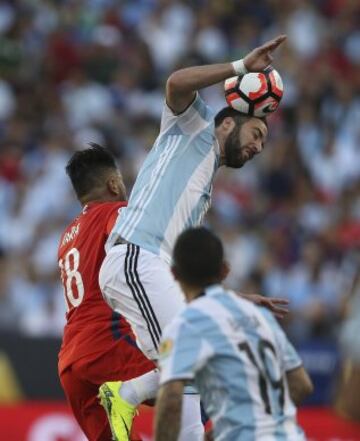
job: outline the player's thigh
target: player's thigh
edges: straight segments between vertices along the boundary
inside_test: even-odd
[[[109,305],[124,316],[131,325],[140,348],[151,359],[157,358],[157,349],[163,329],[184,306],[184,297],[178,285],[172,275],[169,267],[160,257],[133,245],[119,245],[111,250],[105,259],[101,269],[99,281],[103,293]]]
[[[137,263],[135,267],[128,272],[137,275],[137,284],[140,288],[140,292],[143,299],[148,299],[162,331],[172,320],[185,306],[185,299],[179,285],[175,280],[171,272],[169,265],[164,262],[160,257],[145,250],[140,249]]]
[[[85,434],[89,441],[109,441],[111,438],[111,430],[104,410],[100,405],[97,397],[98,393],[98,385],[95,385],[88,381],[83,379],[81,373],[79,374],[76,363],[60,374],[60,380],[67,399],[74,415],[79,425]]]
[[[124,313],[125,317],[130,318],[131,324],[144,321],[144,314],[154,312],[161,328],[164,328],[185,305],[184,297],[178,284],[171,273],[170,268],[159,256],[131,244],[114,246],[105,258],[100,271],[99,281],[102,292],[107,302],[114,309]]]
[[[109,351],[99,354],[90,361],[82,360],[77,363],[77,368],[81,373],[82,377],[98,387],[106,381],[126,381],[144,374],[156,368],[155,364],[148,359],[137,346],[135,340],[126,337],[121,338]]]

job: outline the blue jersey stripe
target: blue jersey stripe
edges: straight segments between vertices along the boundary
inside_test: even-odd
[[[215,439],[224,440],[239,440],[241,435],[241,440],[249,441],[254,439],[253,429],[241,422],[254,420],[253,407],[248,403],[252,401],[249,392],[249,386],[244,364],[240,362],[238,351],[234,347],[212,317],[201,311],[190,307],[186,312],[187,321],[196,327],[197,332],[211,345],[215,354],[221,354],[220,358],[215,357],[203,367],[203,371],[195,379],[195,383],[200,391],[204,406],[206,411],[213,420],[217,421],[214,430]],[[185,338],[192,339],[194,334],[190,333]],[[184,335],[180,332],[181,339]]]

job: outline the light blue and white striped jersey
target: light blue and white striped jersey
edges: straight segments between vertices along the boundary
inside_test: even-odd
[[[186,228],[200,225],[205,214],[209,208],[214,174],[219,166],[220,154],[218,142],[215,136],[214,119],[214,113],[204,102],[198,94],[194,101],[186,111],[179,115],[174,115],[165,103],[161,122],[160,133],[152,149],[149,153],[140,170],[133,188],[127,207],[122,210],[109,237],[106,247],[107,251],[116,241],[120,237],[162,257],[169,263],[171,259],[171,253],[177,236]]]
[[[303,432],[296,422],[296,409],[290,398],[285,372],[301,366],[301,361],[295,350],[270,312],[238,297],[235,293],[226,290],[220,285],[213,285],[205,290],[205,295],[193,301],[165,328],[160,352],[161,384],[177,379],[192,380],[199,391],[205,410],[213,422],[215,441],[299,441],[305,439]]]

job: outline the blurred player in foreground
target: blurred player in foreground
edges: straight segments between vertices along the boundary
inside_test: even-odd
[[[119,213],[126,204],[126,193],[122,178],[113,158],[106,150],[94,144],[91,148],[74,153],[66,168],[74,189],[83,209],[79,216],[74,219],[62,235],[59,246],[58,257],[67,308],[67,321],[64,331],[63,341],[59,355],[59,374],[61,383],[74,415],[89,441],[111,441],[112,435],[106,414],[97,397],[99,385],[108,380],[127,380],[153,370],[154,366],[137,347],[130,327],[124,319],[104,302],[98,283],[98,273],[105,254],[104,246],[108,236]]]
[[[187,381],[194,381],[199,390],[203,404],[214,425],[214,437],[215,441],[270,440],[286,440],[297,441],[304,440],[304,434],[296,422],[296,406],[312,389],[312,385],[298,355],[271,313],[224,289],[221,284],[228,271],[221,242],[215,235],[205,228],[194,228],[186,231],[180,235],[175,245],[173,256],[172,272],[179,282],[189,304],[164,331],[160,348],[161,386],[156,405],[156,441],[177,441],[179,432],[183,391]]]
[[[173,246],[177,237],[185,228],[201,224],[204,216],[211,205],[211,193],[216,172],[220,166],[240,168],[262,150],[267,137],[267,125],[264,119],[243,115],[230,108],[225,108],[216,115],[201,99],[198,90],[247,71],[262,71],[271,63],[273,51],[285,40],[286,36],[279,36],[249,53],[244,59],[229,63],[187,68],[175,72],[169,77],[166,87],[166,102],[163,112],[159,136],[143,164],[135,183],[127,208],[123,210],[112,231],[107,244],[108,253],[100,270],[100,286],[106,300],[113,309],[123,314],[131,325],[140,348],[149,359],[156,360],[162,330],[184,306],[184,298],[169,269]],[[140,378],[123,383],[108,383],[101,387],[100,394],[113,428],[119,440],[125,440],[131,425],[136,406],[143,401],[143,394],[148,395],[148,388],[153,389],[158,381],[158,374],[151,376],[147,374],[144,381]],[[184,399],[183,428],[179,440],[184,441],[197,441],[202,438],[199,397],[188,393]]]

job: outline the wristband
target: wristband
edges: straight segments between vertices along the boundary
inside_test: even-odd
[[[241,59],[231,63],[233,67],[235,75],[241,76],[245,75],[248,71],[244,63],[243,59]]]

